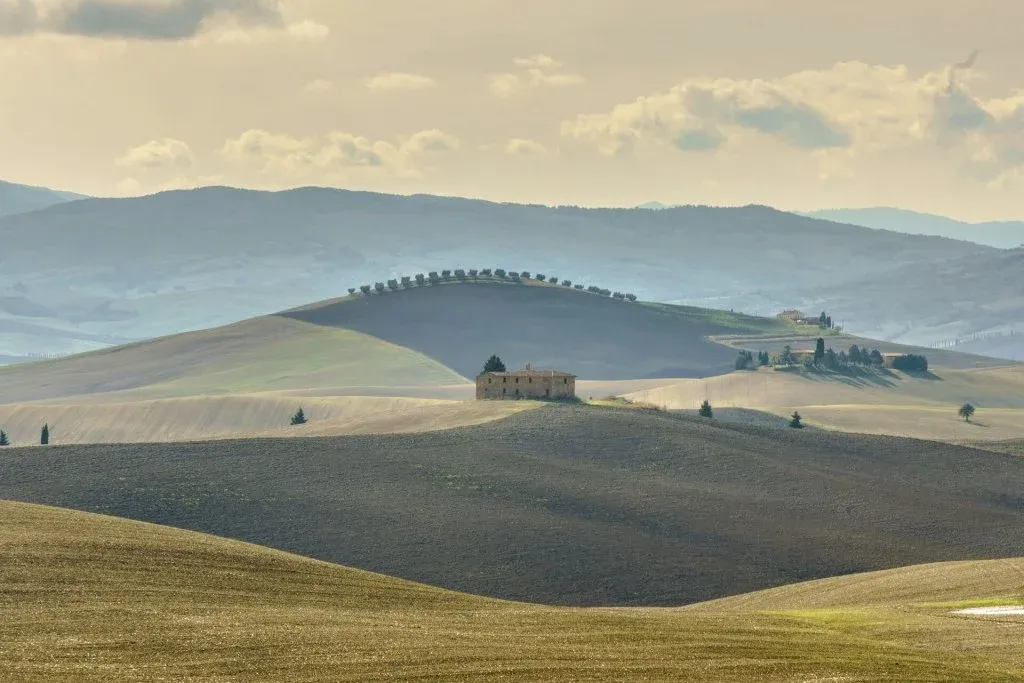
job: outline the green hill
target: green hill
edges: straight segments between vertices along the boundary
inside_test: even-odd
[[[568,605],[676,605],[811,579],[927,562],[1024,556],[1024,509],[1019,482],[1024,481],[1024,458],[949,445],[904,439],[746,426],[651,411],[593,407],[550,406],[479,426],[426,433],[323,438],[246,440],[171,444],[21,448],[0,452],[0,498],[59,505],[204,531],[447,588],[508,599]]]
[[[959,681],[1021,681],[1020,625],[1008,620],[949,618],[949,607],[920,607],[924,601],[980,599],[1024,593],[1024,562],[1013,561],[913,567],[898,572],[843,578],[842,583],[871,588],[835,601],[831,583],[797,585],[775,596],[756,595],[685,609],[562,609],[496,601],[436,589],[242,543],[169,528],[51,508],[0,502],[0,666],[5,681],[66,681],[114,683],[147,680],[277,681],[284,680],[554,681],[697,680],[713,683],[844,680]]]
[[[587,379],[623,379],[704,376],[732,371],[736,350],[704,339],[707,334],[782,333],[790,329],[774,320],[697,308],[630,302],[535,281],[490,281],[450,283],[379,294],[349,296],[209,330],[181,334],[56,360],[0,368],[0,404],[111,392],[132,392],[127,398],[154,398],[273,390],[351,387],[417,387],[464,383],[480,371],[483,361],[496,351],[512,368],[530,362],[538,366],[565,368]]]
[[[485,280],[447,283],[329,301],[282,313],[289,318],[324,326],[358,331],[414,350],[435,359],[469,378],[479,373],[482,361],[497,352],[510,367],[522,367],[527,361],[537,366],[570,370],[584,379],[607,380],[707,376],[732,371],[737,351],[706,340],[708,335],[781,332],[791,329],[776,320],[689,307],[626,301],[574,289],[528,281],[518,283]]]
[[[280,317],[265,317],[200,332],[192,332],[60,359],[0,368],[0,403],[11,403],[125,391],[124,399],[140,399],[294,389],[404,385],[430,386],[461,383],[467,380],[437,362],[413,351],[349,330],[326,328]]]

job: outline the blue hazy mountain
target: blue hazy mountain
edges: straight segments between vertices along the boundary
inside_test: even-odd
[[[29,212],[50,207],[57,204],[84,198],[84,196],[68,192],[57,191],[42,187],[17,184],[0,180],[0,216],[5,216]]]
[[[1024,309],[1014,297],[1024,289],[1024,276],[1015,260],[998,258],[1006,252],[964,241],[886,231],[804,217],[763,206],[726,207],[686,206],[659,210],[558,207],[512,204],[425,195],[402,196],[311,187],[275,192],[209,187],[130,198],[66,201],[41,209],[0,218],[0,356],[78,351],[118,340],[145,338],[228,323],[346,293],[348,288],[441,269],[499,268],[539,273],[635,294],[641,298],[770,315],[786,308],[833,311],[852,330],[895,330],[884,338],[926,344],[937,326],[942,338],[990,329],[992,316],[974,319],[999,306],[999,325],[1024,325]],[[980,277],[969,292],[950,292],[966,303],[928,298],[930,273],[937,264],[950,264],[939,272],[978,272]],[[893,286],[908,271],[920,278],[913,289]],[[951,307],[964,311],[951,330],[947,314]]]
[[[1001,221],[974,223],[964,222],[943,216],[887,207],[871,207],[873,208],[819,210],[799,213],[805,216],[872,228],[912,234],[939,236],[954,239],[967,240],[979,244],[1003,248],[1024,247],[1024,221]]]

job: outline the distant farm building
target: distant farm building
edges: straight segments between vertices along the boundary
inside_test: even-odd
[[[891,369],[895,367],[896,362],[900,359],[906,357],[906,354],[900,353],[882,353],[883,363],[883,367]]]
[[[500,372],[484,372],[476,377],[476,400],[488,399],[575,399],[575,375],[562,371],[535,369],[528,363],[523,370]]]
[[[777,316],[777,318],[791,321],[792,322],[797,322],[798,320],[805,319],[806,315],[801,311],[793,309],[789,309],[781,312]]]

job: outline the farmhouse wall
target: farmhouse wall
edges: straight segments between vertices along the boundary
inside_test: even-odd
[[[545,370],[530,370],[521,371],[484,373],[476,377],[476,396],[477,400],[490,399],[508,400],[525,399],[563,399],[575,397],[575,376],[567,373]]]

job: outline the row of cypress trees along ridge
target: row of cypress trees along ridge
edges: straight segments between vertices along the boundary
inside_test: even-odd
[[[45,423],[41,431],[40,440],[40,445],[48,445],[50,440],[50,432],[48,424]],[[5,430],[0,429],[0,447],[5,447],[10,445],[10,440]]]
[[[433,271],[427,274],[417,274],[413,276],[403,276],[399,279],[391,279],[386,282],[377,282],[372,285],[363,285],[358,288],[349,288],[348,293],[353,296],[358,292],[364,295],[369,295],[373,293],[382,294],[386,292],[438,284],[444,282],[478,280],[503,280],[517,282],[529,279],[596,294],[625,301],[635,302],[637,298],[633,293],[620,292],[594,286],[586,286],[569,280],[543,274],[532,275],[526,271],[518,272],[499,269],[443,270],[439,272]]]

